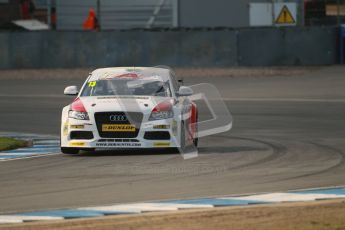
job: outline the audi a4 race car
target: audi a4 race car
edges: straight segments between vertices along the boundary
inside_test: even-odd
[[[65,88],[64,94],[76,96],[71,104],[63,108],[61,122],[61,152],[67,154],[76,154],[81,150],[93,151],[97,149],[164,148],[172,147],[182,149],[188,146],[196,146],[198,141],[197,134],[197,106],[189,98],[193,93],[192,88],[181,86],[170,69],[154,67],[115,67],[98,69],[90,73],[80,90],[75,86],[70,86]]]

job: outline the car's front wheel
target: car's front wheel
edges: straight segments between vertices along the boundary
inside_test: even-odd
[[[62,147],[61,148],[61,152],[65,154],[77,154],[79,153],[79,149],[74,148]]]

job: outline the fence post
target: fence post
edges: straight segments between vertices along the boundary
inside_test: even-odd
[[[340,2],[341,1],[337,0],[337,26],[340,26]]]
[[[300,11],[300,15],[299,19],[300,17],[300,23],[299,21],[300,26],[305,26],[305,8],[304,1],[300,1],[300,9],[299,13]]]
[[[173,3],[173,10],[172,8],[173,12],[172,12],[173,14],[173,27],[178,27],[179,25],[179,0],[174,0]]]
[[[100,0],[97,0],[97,7],[96,5],[97,10],[97,14],[98,22],[99,30],[101,30],[101,8],[100,10],[101,5]]]
[[[49,27],[49,29],[52,29],[51,22],[51,6],[52,8],[51,4],[51,0],[48,0],[46,1],[47,5],[47,23]]]
[[[339,58],[340,64],[344,64],[344,47],[345,31],[345,24],[341,25],[340,24],[339,36],[339,40],[340,38],[339,43],[340,41],[339,46]]]

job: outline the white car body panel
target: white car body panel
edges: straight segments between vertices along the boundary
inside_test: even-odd
[[[181,125],[181,119],[190,119],[191,112],[186,112],[182,117],[181,112],[186,110],[186,105],[190,106],[192,102],[185,98],[168,97],[152,96],[80,96],[80,94],[76,97],[80,99],[88,114],[90,120],[79,120],[69,117],[70,105],[63,108],[61,122],[61,148],[96,149],[147,148],[153,148],[180,147],[181,131],[185,129]],[[133,138],[108,138],[100,135],[96,122],[95,113],[102,112],[115,112],[113,111],[127,113],[136,112],[144,114],[141,122],[137,136]],[[168,100],[175,100],[173,107],[174,117],[163,120],[148,121],[154,107],[160,103]],[[150,131],[164,131],[170,133],[170,139],[164,140],[149,140],[144,138],[145,133]],[[95,70],[82,86],[85,87],[86,83],[100,76],[108,75],[110,70],[115,69],[120,72],[127,67],[121,68],[111,68]],[[89,131],[93,133],[93,139],[72,139],[70,134],[74,131]],[[130,114],[126,114],[130,122],[131,120]],[[161,71],[168,71],[165,68]],[[166,125],[166,127],[156,127]]]

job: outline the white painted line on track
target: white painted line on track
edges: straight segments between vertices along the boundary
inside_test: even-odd
[[[158,205],[164,207],[176,207],[178,209],[188,209],[205,208],[211,208],[215,207],[213,205],[203,204],[187,204],[171,203],[150,203],[153,204]]]
[[[64,219],[63,217],[59,217],[43,216],[29,216],[11,215],[0,215],[0,223],[21,223],[27,221],[36,221],[53,220],[60,220]]]
[[[92,207],[78,208],[78,210],[83,210],[100,211],[115,211],[124,212],[133,213],[137,214],[142,213],[140,209],[136,208],[120,207],[116,205],[112,205],[108,206],[104,206]]]
[[[24,157],[13,158],[5,159],[0,159],[0,162],[12,161],[19,160],[34,158],[43,157],[51,156],[56,155],[60,155],[61,153],[59,152],[57,153],[51,153],[43,154],[35,155]]]
[[[0,94],[0,97],[5,98],[5,97],[8,98],[24,98],[22,97],[31,98],[43,98],[41,97],[48,98],[46,97],[53,98],[63,98],[64,96],[65,95],[53,94],[22,94],[12,95],[4,94]]]
[[[4,162],[9,161],[25,159],[55,155],[60,154],[60,140],[56,137],[48,135],[43,135],[22,133],[6,132],[0,132],[0,136],[16,138],[21,139],[27,139],[32,140],[34,146],[20,148],[11,150],[1,151],[0,154],[0,162]]]
[[[345,103],[345,99],[334,99],[314,98],[264,98],[253,97],[249,98],[222,98],[223,100],[228,101],[271,101],[290,102],[334,102]],[[55,98],[64,98],[64,96],[62,95],[33,95],[29,94],[17,95],[10,95],[0,94],[0,97],[17,98],[29,97],[34,98],[48,97]]]
[[[58,144],[61,142],[58,140],[34,140],[34,143],[37,144],[41,145],[44,144]]]
[[[313,201],[321,199],[326,199],[341,198],[345,197],[345,195],[324,194],[305,194],[285,193],[273,193],[269,194],[255,195],[250,196],[232,197],[223,197],[219,199],[243,200],[257,201],[270,202],[287,202],[306,201]]]
[[[11,155],[22,156],[26,156],[33,155],[36,153],[18,153],[4,152],[0,152],[0,156],[7,156]]]
[[[33,147],[31,148],[21,148],[12,150],[2,151],[0,152],[0,156],[3,153],[14,155],[27,154],[38,154],[48,152],[56,152],[54,151],[59,150],[59,147],[41,148],[37,148]]]
[[[334,99],[310,98],[221,98],[225,101],[250,101],[275,102],[321,102],[340,103],[345,103],[345,99]]]
[[[150,203],[132,203],[134,204],[114,205],[110,206],[92,207],[92,209],[88,208],[82,208],[79,210],[93,210],[98,211],[96,210],[107,211],[139,211],[143,212],[162,211],[175,211],[179,209],[175,206],[166,206],[158,204]]]
[[[90,207],[78,208],[78,210],[83,210],[104,211],[120,211],[138,213],[152,211],[174,211],[184,209],[190,209],[207,208],[211,208],[215,207],[213,205],[197,204],[187,204],[167,203],[132,203],[134,204],[118,205],[103,206],[95,207]]]

